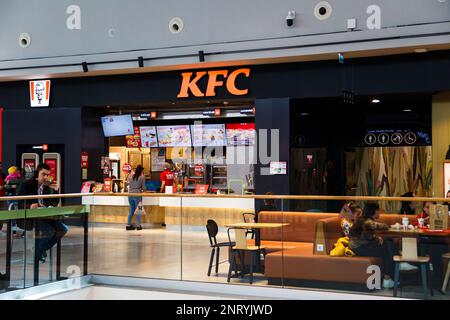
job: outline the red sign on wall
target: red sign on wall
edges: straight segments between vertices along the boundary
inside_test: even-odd
[[[122,171],[126,173],[127,173],[131,172],[132,167],[131,166],[129,163],[124,163],[122,167]]]
[[[26,171],[27,172],[34,172],[36,168],[36,163],[35,159],[24,159],[24,168]]]
[[[86,152],[82,152],[81,155],[81,168],[88,168],[88,153]]]
[[[198,176],[203,176],[204,170],[204,169],[203,165],[195,165],[194,170],[195,175]]]

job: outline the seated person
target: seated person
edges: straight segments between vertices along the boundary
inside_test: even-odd
[[[437,204],[434,202],[425,202],[423,206],[423,207],[422,211],[418,214],[416,216],[411,222],[411,224],[417,226],[418,224],[418,220],[419,218],[423,218],[425,221],[425,225],[428,225],[430,221],[429,212],[430,214],[430,205]]]
[[[258,222],[258,218],[259,212],[264,211],[278,211],[277,206],[276,208],[275,200],[273,199],[264,199],[263,202],[263,206],[262,204],[257,212],[256,212],[254,221],[257,222]],[[266,191],[265,195],[272,196],[274,195],[273,192],[269,192],[271,191],[267,192]]]
[[[412,202],[410,201],[402,201],[401,209],[400,210],[400,214],[415,214],[415,208]],[[404,194],[400,197],[415,197],[414,193],[412,192],[408,192]]]
[[[367,203],[364,208],[362,215],[358,218],[350,229],[349,236],[349,248],[358,256],[366,256],[379,257],[383,259],[383,264],[382,271],[384,272],[383,287],[386,288],[394,288],[394,282],[392,279],[394,272],[393,255],[394,257],[393,247],[391,241],[386,241],[378,235],[376,231],[389,230],[389,225],[375,221],[379,218],[379,205],[376,203]]]
[[[448,190],[445,198],[450,198],[450,190]],[[447,201],[442,204],[445,205],[449,206],[450,203]],[[450,212],[450,207],[449,210]]]
[[[66,225],[61,220],[41,218],[43,219],[38,219],[39,223],[39,229],[41,233],[41,237],[39,240],[39,247],[37,248],[40,262],[44,262],[47,255],[46,251],[50,249],[67,233],[68,229]],[[58,183],[51,183],[49,179],[50,175],[50,168],[46,163],[41,163],[36,168],[33,179],[27,180],[24,187],[21,195],[48,195],[56,193],[59,189]],[[46,207],[56,207],[60,200],[56,198],[46,199],[36,199],[25,201],[27,209],[36,209]]]
[[[358,205],[352,202],[349,202],[344,204],[340,212],[339,217],[344,235],[347,236],[349,235],[349,231],[352,226],[358,217],[361,216],[362,212],[362,208]]]
[[[430,260],[433,267],[434,284],[438,285],[442,284],[443,279],[446,269],[443,268],[442,263],[442,255],[450,251],[450,243],[448,239],[440,237],[426,236],[422,235],[419,240],[419,256],[430,256]],[[411,223],[414,225],[418,225],[418,219],[421,218],[425,219],[425,225],[428,225],[430,222],[430,206],[437,203],[435,202],[424,202],[422,213],[419,213]]]

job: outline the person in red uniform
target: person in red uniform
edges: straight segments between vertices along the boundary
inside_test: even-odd
[[[412,225],[417,226],[418,224],[418,220],[419,218],[423,218],[425,221],[425,225],[429,224],[430,220],[429,214],[430,206],[430,205],[437,204],[433,202],[425,202],[423,208],[423,209],[420,213],[416,215],[415,219],[411,222]]]
[[[160,175],[161,186],[160,191],[161,193],[165,192],[165,186],[173,186],[174,182],[174,174],[169,163],[166,162],[163,167],[165,169],[164,170]]]

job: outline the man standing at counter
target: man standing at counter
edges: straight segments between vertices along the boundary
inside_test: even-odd
[[[165,162],[163,166],[164,170],[160,175],[161,186],[160,191],[161,193],[165,193],[165,187],[168,186],[173,186],[174,182],[174,174],[169,163]]]

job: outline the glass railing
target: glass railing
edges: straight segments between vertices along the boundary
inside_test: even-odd
[[[82,199],[79,194],[73,195],[47,195],[39,197],[35,196],[13,197],[4,197],[0,199],[3,210],[0,211],[0,219],[3,223],[1,242],[1,257],[0,264],[4,266],[5,270],[2,274],[1,289],[7,291],[26,288],[55,281],[82,276],[87,274],[89,247],[89,206],[82,205]]]
[[[95,193],[58,196],[61,201],[50,208],[30,209],[37,197],[4,198],[5,202],[18,201],[17,206],[0,212],[3,227],[1,264],[5,266],[7,283],[3,290],[18,289],[89,274],[171,280],[179,280],[236,285],[323,290],[386,297],[449,299],[444,280],[448,272],[450,234],[448,209],[443,198],[305,196],[156,194],[152,193],[134,194]],[[399,214],[401,205],[410,200],[409,214]],[[51,234],[55,229],[61,232],[58,242]],[[130,210],[130,201],[136,205]]]

